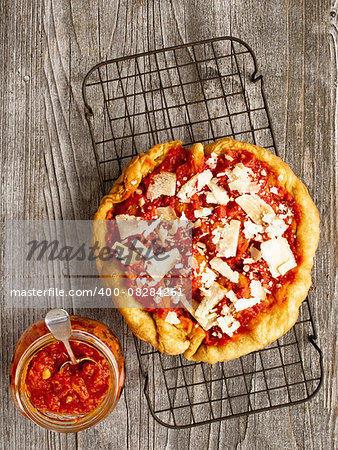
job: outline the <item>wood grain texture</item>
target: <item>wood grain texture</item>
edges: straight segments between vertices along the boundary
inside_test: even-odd
[[[319,343],[324,353],[324,384],[320,392],[312,401],[298,406],[185,430],[170,430],[156,423],[149,413],[144,395],[132,336],[118,313],[112,310],[79,310],[75,311],[101,320],[111,327],[121,339],[126,356],[127,379],[125,392],[113,414],[92,429],[73,435],[62,435],[45,431],[31,424],[16,411],[9,397],[8,386],[8,370],[14,346],[19,336],[28,325],[45,314],[45,310],[12,311],[2,307],[0,329],[2,367],[1,372],[1,449],[138,449],[281,449],[330,449],[336,446],[337,371],[336,352],[337,280],[334,276],[336,266],[337,156],[337,6],[321,0],[295,0],[260,2],[249,0],[210,0],[206,1],[132,0],[115,1],[103,0],[63,0],[25,1],[13,0],[1,2],[1,90],[1,219],[16,218],[87,219],[94,213],[100,196],[98,180],[94,163],[89,132],[84,118],[81,85],[86,72],[98,61],[167,46],[230,34],[246,41],[255,51],[261,72],[264,76],[266,93],[280,154],[307,185],[321,213],[322,227],[321,241],[313,274],[314,288],[310,296]]]

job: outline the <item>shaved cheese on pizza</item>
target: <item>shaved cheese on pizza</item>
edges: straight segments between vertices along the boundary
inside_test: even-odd
[[[158,235],[161,243],[163,245],[165,245],[165,242],[168,236],[168,230],[165,228],[161,226],[158,231]]]
[[[245,309],[250,308],[266,298],[266,293],[260,281],[258,280],[252,280],[250,284],[250,292],[253,297],[247,298],[238,298],[233,290],[229,291],[225,294],[227,298],[231,301],[236,312],[242,311]]]
[[[215,257],[209,261],[210,265],[213,269],[217,271],[222,275],[227,278],[231,281],[235,283],[237,283],[239,279],[239,273],[235,271],[232,270],[229,265],[220,258],[219,257]]]
[[[209,203],[214,204],[218,204],[218,202],[216,198],[212,192],[207,192],[206,197],[206,202]]]
[[[196,300],[192,299],[191,304],[184,296],[180,298],[180,300],[185,308],[195,319],[202,328],[207,331],[208,330],[214,325],[215,318],[217,317],[217,313],[211,313],[205,317],[204,318],[197,315],[196,315],[195,311],[196,311],[199,305],[199,304]]]
[[[217,275],[212,270],[207,267],[202,273],[201,277],[201,281],[204,287],[207,288],[211,287],[212,283],[213,284],[216,279]]]
[[[222,205],[226,205],[229,201],[229,197],[225,189],[217,184],[218,181],[217,178],[213,178],[208,184],[208,186],[212,193],[217,203]]]
[[[226,297],[231,301],[234,307],[236,312],[244,310],[255,305],[265,298],[266,294],[261,284],[258,280],[253,280],[250,284],[250,290],[252,297],[250,298],[238,298],[235,293],[231,290],[226,293]]]
[[[206,165],[212,169],[215,169],[217,164],[218,157],[217,153],[213,152],[214,153],[211,153],[209,157],[205,162]]]
[[[276,239],[271,239],[262,243],[261,246],[261,251],[262,257],[267,263],[270,271],[273,277],[276,278],[284,274],[293,268],[297,266],[294,256],[287,240],[281,236]]]
[[[213,176],[211,171],[209,170],[205,170],[205,171],[198,174],[197,181],[197,190],[198,192],[204,188],[209,182],[212,178]]]
[[[282,236],[286,230],[287,230],[288,226],[284,221],[284,220],[277,216],[273,218],[273,219],[267,227],[266,230],[267,235],[271,238]]]
[[[245,238],[248,239],[252,239],[258,237],[256,236],[264,232],[264,229],[262,225],[259,225],[254,223],[249,220],[248,220],[244,222],[244,226],[243,230]]]
[[[238,299],[234,304],[234,307],[237,312],[238,312],[256,305],[256,304],[260,302],[261,299],[259,298],[240,298],[242,299]]]
[[[123,240],[128,237],[135,235],[139,235],[143,233],[148,227],[148,223],[145,221],[141,221],[140,218],[126,214],[121,214],[115,216],[116,223],[118,228],[121,240]]]
[[[178,192],[177,196],[181,201],[186,203],[189,202],[190,197],[196,193],[197,191],[197,182],[198,174],[196,174],[185,183]]]
[[[160,219],[167,220],[172,220],[177,218],[177,216],[174,209],[170,206],[166,206],[168,207],[160,207],[156,208],[156,213]]]
[[[154,279],[162,279],[174,266],[179,261],[181,256],[178,249],[174,248],[173,250],[167,251],[165,255],[166,257],[164,260],[161,256],[161,260],[157,258],[150,259],[147,263],[146,269],[148,274]]]
[[[194,211],[194,214],[196,218],[206,217],[212,214],[212,209],[210,208],[205,208],[207,207]]]
[[[274,209],[269,205],[262,199],[258,196],[254,194],[245,194],[235,199],[236,202],[244,211],[250,218],[254,222],[259,225],[263,225],[263,215],[268,214],[275,216]]]
[[[162,195],[171,196],[175,195],[176,189],[176,174],[168,172],[160,172],[154,176],[152,184],[149,185],[146,196],[152,201]]]
[[[197,315],[193,312],[193,313],[190,312],[202,328],[206,331],[207,331],[213,326],[214,326],[217,315],[216,313],[209,314],[209,315],[205,317],[201,317]]]
[[[237,247],[239,235],[240,226],[241,222],[237,220],[231,220],[229,225],[228,223],[223,227],[216,228],[213,233],[215,237],[214,236],[213,242],[216,244],[217,256],[229,258],[235,256],[237,252]]]
[[[116,216],[115,217],[116,223],[118,228],[121,240],[126,239],[124,238],[138,234],[139,234],[138,227],[137,218],[126,214],[121,214]]]
[[[221,316],[217,318],[216,323],[219,326],[223,333],[227,334],[230,337],[232,337],[234,332],[240,327],[240,322],[235,319],[230,315],[225,315],[227,316]]]
[[[226,297],[233,303],[235,303],[238,299],[234,292],[231,290],[226,293]]]
[[[260,281],[258,280],[252,280],[250,284],[250,292],[252,297],[256,298],[265,299],[266,295],[266,293]]]
[[[172,311],[169,311],[165,319],[165,322],[175,325],[180,324],[180,321],[178,317],[177,316],[176,312]]]
[[[208,169],[201,173],[196,174],[187,181],[181,188],[177,194],[177,196],[182,202],[187,203],[189,202],[191,197],[198,192],[204,188],[209,182],[213,176],[211,171]]]
[[[281,275],[285,275],[288,271],[296,267],[297,265],[295,261],[295,260],[290,258],[289,260],[288,260],[284,263],[279,266],[278,267],[278,271]]]
[[[204,295],[203,299],[199,305],[195,312],[196,316],[202,318],[206,318],[209,313],[211,309],[213,309],[226,294],[226,289],[216,282],[208,289],[200,289]]]
[[[228,185],[231,190],[237,191],[241,194],[249,193],[250,192],[255,193],[259,192],[260,188],[258,184],[252,181],[249,175],[250,172],[253,175],[251,170],[247,168],[241,163],[238,163],[231,172],[228,173],[228,181],[229,179]]]

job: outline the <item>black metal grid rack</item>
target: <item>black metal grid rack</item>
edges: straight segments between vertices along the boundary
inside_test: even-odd
[[[90,129],[96,162],[102,190],[105,194],[132,157],[158,143],[180,138],[187,147],[194,142],[208,142],[223,137],[230,137],[260,145],[276,153],[276,147],[264,93],[262,76],[257,76],[256,58],[248,45],[239,39],[225,37],[153,51],[103,62],[92,68],[85,78],[83,88],[86,116]],[[203,363],[193,363],[180,356],[161,355],[148,344],[135,340],[141,371],[145,381],[145,393],[150,410],[155,419],[164,425],[175,428],[188,427],[278,407],[296,404],[311,398],[319,389],[322,379],[322,354],[315,342],[315,332],[309,304],[307,299],[302,305],[297,323],[286,335],[262,350],[233,361],[211,366]]]

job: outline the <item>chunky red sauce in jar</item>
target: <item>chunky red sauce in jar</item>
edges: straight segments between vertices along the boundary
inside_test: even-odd
[[[84,414],[93,411],[104,399],[108,391],[110,380],[109,366],[106,360],[98,351],[86,344],[78,342],[70,342],[75,358],[80,359],[86,357],[90,358],[94,361],[86,361],[76,365],[68,364],[60,370],[63,363],[70,360],[62,341],[46,346],[35,355],[29,365],[25,381],[28,394],[32,405],[42,411],[54,412],[60,414]]]
[[[11,392],[14,403],[22,414],[42,427],[60,432],[75,432],[83,430],[93,425],[103,419],[115,408],[125,382],[124,358],[119,340],[106,325],[90,318],[78,316],[71,316],[72,337],[70,342],[76,358],[89,357],[96,362],[85,362],[77,366],[68,365],[60,371],[60,366],[69,359],[63,343],[56,341],[47,328],[43,318],[31,325],[21,336],[16,346],[12,363],[10,368],[11,386]]]

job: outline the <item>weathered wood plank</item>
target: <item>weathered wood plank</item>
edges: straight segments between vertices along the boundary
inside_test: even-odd
[[[42,156],[43,146],[43,108],[41,92],[42,70],[42,33],[41,24],[43,12],[41,3],[1,2],[1,27],[0,31],[1,53],[1,106],[2,110],[1,143],[1,220],[3,225],[4,219],[30,219],[45,217],[44,200],[42,195],[46,179]],[[1,318],[0,326],[2,367],[1,374],[1,448],[42,448],[47,447],[52,449],[65,448],[75,448],[76,437],[54,434],[39,428],[28,421],[16,411],[10,397],[8,381],[8,371],[15,343],[24,329],[38,317],[38,312],[23,310],[12,311],[4,307],[4,301],[2,297]],[[3,252],[0,263],[3,264]]]

